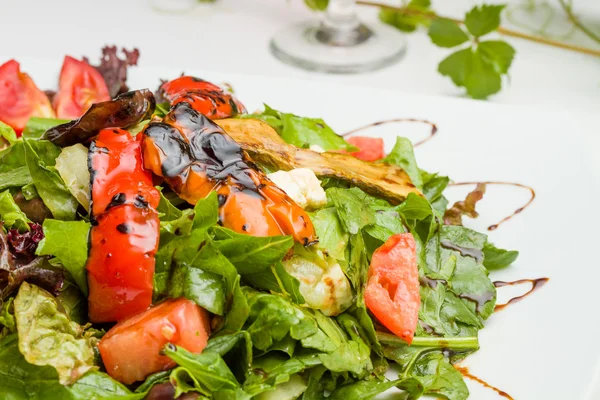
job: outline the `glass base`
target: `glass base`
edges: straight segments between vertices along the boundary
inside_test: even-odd
[[[402,33],[392,27],[382,24],[371,27],[361,25],[348,32],[332,32],[317,21],[311,21],[290,26],[278,32],[272,39],[270,45],[271,50],[275,57],[287,64],[302,68],[306,70],[334,73],[357,73],[371,71],[391,65],[401,59],[406,49],[406,42]]]

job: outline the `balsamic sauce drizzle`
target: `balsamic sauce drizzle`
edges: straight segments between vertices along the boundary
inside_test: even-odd
[[[470,373],[467,367],[457,366],[459,365],[453,365],[463,376],[481,384],[481,385],[494,391],[499,395],[503,397],[508,400],[514,400],[514,398],[510,395],[504,391],[499,389],[496,387],[491,385],[485,381],[478,377]]]
[[[531,279],[522,279],[511,282],[499,281],[492,282],[496,288],[507,286],[511,286],[529,283],[532,285],[531,289],[522,295],[511,298],[507,303],[501,304],[496,305],[494,311],[496,312],[501,310],[507,307],[508,305],[516,303],[520,301],[542,287],[549,281],[549,277],[541,277],[543,278]]]
[[[421,123],[429,125],[431,128],[430,134],[424,139],[413,144],[413,148],[423,144],[432,138],[436,134],[438,129],[436,125],[429,121],[420,119],[410,118],[393,118],[395,119],[384,120],[375,122],[353,129],[342,134],[340,136],[344,137],[373,127],[392,123],[411,122]]]
[[[485,181],[479,182],[474,181],[470,182],[452,182],[447,186],[455,186],[474,185],[478,184],[493,185],[504,185],[513,186],[526,189],[530,192],[531,196],[525,205],[515,210],[514,212],[497,223],[489,226],[487,229],[490,231],[496,230],[500,225],[509,220],[526,209],[533,201],[536,197],[536,193],[532,187],[522,184],[513,182],[495,181]]]

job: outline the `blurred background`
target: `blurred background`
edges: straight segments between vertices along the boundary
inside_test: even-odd
[[[198,2],[190,0],[105,0],[101,2],[83,0],[25,1],[1,0],[2,18],[0,25],[0,61],[15,58],[21,60],[34,59],[62,60],[63,55],[86,56],[95,61],[100,54],[100,49],[106,44],[139,49],[141,53],[140,66],[166,66],[214,71],[303,78],[394,89],[415,93],[465,97],[465,90],[454,85],[451,80],[438,72],[438,63],[455,50],[434,45],[427,33],[427,27],[417,27],[416,32],[406,34],[406,52],[398,62],[378,70],[359,74],[331,74],[308,71],[282,63],[274,57],[269,47],[270,40],[279,31],[298,22],[320,17],[301,0],[217,0],[213,2]],[[511,104],[598,111],[600,107],[600,57],[562,49],[528,40],[491,33],[491,37],[505,39],[516,51],[513,64],[502,80],[502,91],[488,97],[488,101]],[[530,35],[599,51],[600,44],[577,28],[561,7],[560,0],[534,1],[510,1],[502,13],[501,26]],[[580,22],[597,34],[600,30],[600,0],[573,0],[564,2]],[[480,2],[465,0],[433,0],[431,7],[438,15],[459,19],[465,19],[465,13]],[[379,7],[359,6],[357,13],[360,19],[373,26],[382,25],[378,18]],[[387,1],[392,6],[406,6],[409,2]],[[310,5],[322,7],[322,0],[309,0]]]

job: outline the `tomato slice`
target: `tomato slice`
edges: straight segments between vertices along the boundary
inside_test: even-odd
[[[33,116],[51,118],[55,116],[47,96],[35,84],[29,75],[20,71],[20,66],[18,62],[14,60],[10,60],[0,66],[0,121],[10,125],[20,135],[28,120]]]
[[[54,99],[53,106],[56,112],[58,118],[67,119],[75,119],[80,117],[89,109],[92,104],[110,100],[108,88],[104,79],[100,73],[93,67],[86,62],[77,60],[69,56],[65,56],[59,79],[59,90]]]
[[[385,157],[384,146],[384,142],[382,138],[363,137],[359,136],[354,136],[345,140],[349,143],[361,149],[357,152],[351,152],[350,154],[359,159],[366,161],[376,161],[381,159]]]
[[[383,245],[374,252],[369,271],[369,278],[364,296],[365,302],[368,308],[381,323],[393,333],[411,344],[418,322],[418,313],[420,304],[419,279],[415,242],[411,233],[404,233],[391,236]]]
[[[193,353],[201,353],[206,346],[210,332],[210,326],[208,313],[193,302],[184,298],[168,300],[153,307],[144,312],[119,323],[109,330],[103,337],[98,346],[104,365],[109,375],[122,383],[129,384],[142,380],[152,373],[172,368],[176,365],[170,358],[160,355],[161,350],[168,342],[180,346]]]

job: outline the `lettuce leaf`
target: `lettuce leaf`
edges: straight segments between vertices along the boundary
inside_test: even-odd
[[[50,366],[56,369],[61,384],[66,385],[73,384],[87,372],[99,368],[94,365],[94,348],[96,339],[85,333],[83,327],[72,321],[63,313],[58,310],[58,303],[52,295],[36,286],[24,282],[21,286],[14,302],[14,311],[17,325],[19,349],[29,363],[41,366]]]
[[[13,226],[21,231],[29,230],[29,220],[25,214],[20,209],[15,202],[9,190],[0,193],[0,221],[8,228],[13,227]]]

